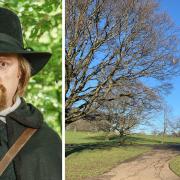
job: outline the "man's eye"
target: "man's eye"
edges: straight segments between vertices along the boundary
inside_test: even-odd
[[[7,66],[9,64],[5,62],[0,62],[0,67],[4,67],[3,68]]]

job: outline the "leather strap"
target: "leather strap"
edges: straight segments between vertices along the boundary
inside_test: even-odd
[[[4,156],[0,162],[0,176],[2,175],[5,170],[15,157],[18,153],[23,147],[31,137],[37,130],[38,129],[30,128],[26,128],[16,141],[11,147],[8,151]]]

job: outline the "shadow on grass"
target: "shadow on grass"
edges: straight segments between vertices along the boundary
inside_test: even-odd
[[[66,144],[66,148],[65,155],[66,157],[70,155],[71,154],[78,152],[81,152],[85,150],[110,149],[113,147],[119,147],[138,146],[142,146],[151,147],[155,149],[169,149],[177,151],[180,151],[180,144],[176,144],[173,142],[166,142],[165,144],[161,144],[161,140],[150,139],[141,137],[134,137],[126,136],[122,138],[123,137],[113,136],[109,137],[109,140],[104,140],[107,138],[104,136],[93,136],[95,137],[90,137],[86,138],[87,140],[92,139],[97,140],[100,142],[91,143],[73,144]]]
[[[66,150],[65,155],[66,157],[73,153],[78,152],[80,152],[84,150],[88,150],[101,149],[109,149],[113,147],[116,147],[121,146],[117,143],[89,143],[87,144],[67,144],[66,146]],[[124,146],[126,146],[125,144]]]

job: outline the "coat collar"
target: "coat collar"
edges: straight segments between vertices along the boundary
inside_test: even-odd
[[[0,112],[0,120],[5,123],[6,123],[6,118],[4,117],[8,116],[6,115],[12,112],[16,109],[17,109],[20,104],[21,104],[21,100],[19,96],[18,95],[15,102],[12,106],[5,108],[7,109],[5,109],[1,111]]]
[[[22,133],[27,127],[33,128],[40,129],[43,124],[43,116],[40,111],[31,104],[25,102],[25,101],[21,96],[21,103],[16,110],[10,113],[6,116],[6,123],[8,138],[8,146],[11,147]]]
[[[10,120],[14,120],[24,126],[27,127],[35,128],[39,129],[41,126],[43,122],[43,116],[41,112],[31,104],[25,102],[25,101],[21,96],[21,104],[18,106],[19,107],[12,112],[10,113],[6,116],[7,121]]]

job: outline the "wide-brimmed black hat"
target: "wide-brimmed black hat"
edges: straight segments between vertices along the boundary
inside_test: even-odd
[[[32,76],[36,74],[43,68],[50,58],[51,57],[51,53],[47,52],[37,52],[32,50],[32,48],[24,48],[23,41],[23,39],[21,25],[20,21],[18,17],[15,13],[8,9],[0,7],[0,53],[13,53],[20,54],[27,59],[30,64],[32,68],[32,72],[31,74]]]

